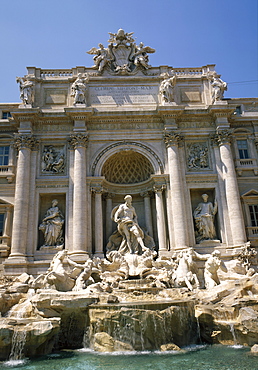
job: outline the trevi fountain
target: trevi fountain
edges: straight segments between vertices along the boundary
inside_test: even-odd
[[[257,100],[223,99],[227,85],[216,72],[213,65],[194,68],[150,67],[148,56],[156,51],[142,43],[136,44],[133,34],[121,29],[111,34],[107,48],[100,44],[87,52],[93,56],[93,68],[77,67],[70,70],[45,70],[29,67],[27,76],[17,78],[20,89],[21,104],[0,105],[3,118],[0,122],[4,135],[0,137],[1,160],[0,205],[1,236],[0,245],[0,368],[19,367],[26,369],[195,369],[257,369],[258,338],[257,203],[257,154],[253,132],[257,132]]]

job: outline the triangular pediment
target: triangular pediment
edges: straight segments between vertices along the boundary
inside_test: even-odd
[[[252,189],[242,195],[243,198],[250,197],[258,197],[258,191],[254,189]]]

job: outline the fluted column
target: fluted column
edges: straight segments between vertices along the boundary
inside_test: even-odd
[[[37,153],[38,145],[33,148],[33,149],[31,157],[31,168],[30,185],[29,204],[28,227],[28,238],[29,242],[27,246],[27,252],[28,260],[33,260],[34,254],[34,252],[36,248],[36,234],[37,236],[36,230],[38,230],[37,219],[37,214],[35,214],[36,204],[35,200],[36,190],[36,182],[37,160]]]
[[[166,184],[158,185],[160,184],[155,184],[153,188],[155,194],[156,210],[157,228],[158,235],[159,253],[162,255],[163,252],[167,251],[166,231],[165,224],[164,208],[163,204],[163,200],[162,191],[166,188]]]
[[[31,155],[31,150],[36,143],[35,138],[31,135],[18,135],[15,141],[15,145],[19,152],[18,157],[16,178],[14,211],[11,253],[8,259],[16,258],[22,261],[26,261],[26,253],[27,237],[28,227],[30,184]]]
[[[73,240],[72,253],[71,253],[74,257],[84,255],[88,253],[86,242],[86,224],[87,220],[86,213],[86,149],[88,140],[88,136],[85,134],[79,133],[71,135],[70,144],[74,151],[74,177],[73,200]]]
[[[93,186],[92,191],[95,195],[95,224],[94,222],[95,228],[95,253],[98,257],[102,257],[104,256],[103,249],[103,222],[102,201],[102,195],[103,189],[100,185],[99,187],[94,187]]]
[[[112,199],[113,195],[111,193],[107,193],[106,196],[106,239],[108,242],[108,238],[111,236],[112,232],[112,221],[111,216],[112,208]]]
[[[152,215],[150,198],[150,194],[147,190],[147,192],[141,193],[141,195],[144,199],[145,220],[147,230],[150,236],[153,237],[153,232]]]
[[[236,175],[234,163],[232,155],[230,142],[231,138],[230,130],[218,128],[216,138],[219,145],[220,155],[223,167],[223,174],[228,210],[229,217],[234,246],[239,246],[246,242],[246,237],[243,218],[239,192]]]
[[[170,183],[170,197],[171,201],[172,215],[174,230],[174,234],[175,248],[178,249],[185,248],[188,243],[186,231],[185,214],[184,195],[184,191],[182,182],[181,177],[181,171],[179,157],[179,144],[182,140],[182,136],[175,132],[171,131],[165,133],[164,138],[167,147],[168,163]]]

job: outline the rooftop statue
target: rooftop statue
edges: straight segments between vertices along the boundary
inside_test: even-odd
[[[88,76],[84,78],[83,79],[83,75],[80,73],[79,73],[77,78],[71,87],[71,96],[74,97],[74,105],[79,104],[86,104],[86,95],[85,97],[86,91],[86,83],[87,83],[89,79]]]
[[[227,91],[227,83],[220,79],[218,75],[215,73],[212,74],[208,76],[211,82],[212,90],[212,104],[213,104],[217,101],[219,101],[223,99],[224,95],[224,91]]]
[[[104,68],[109,68],[109,71],[116,74],[129,74],[138,68],[145,70],[151,67],[148,63],[148,53],[154,53],[155,49],[145,46],[142,42],[137,46],[133,37],[132,38],[133,32],[127,33],[122,29],[119,29],[117,33],[109,33],[110,35],[109,43],[108,48],[104,48],[103,44],[98,44],[99,48],[94,47],[86,53],[96,56],[93,57],[94,62],[94,66],[93,68],[97,69],[99,73],[103,72]]]
[[[21,77],[16,77],[16,82],[20,84],[20,98],[22,101],[24,105],[31,105],[33,104],[34,94],[34,83],[30,77],[28,76],[24,76],[23,78]]]
[[[159,89],[160,101],[162,105],[167,104],[165,103],[170,103],[174,101],[174,87],[176,83],[176,77],[177,76],[173,75],[172,76],[167,73],[163,73],[165,74],[162,74],[163,80],[160,85]]]

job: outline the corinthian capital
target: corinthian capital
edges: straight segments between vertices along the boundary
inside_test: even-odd
[[[88,139],[88,135],[79,133],[77,134],[72,134],[69,141],[70,145],[73,149],[76,149],[80,147],[87,147]]]
[[[16,134],[18,135],[15,135],[14,143],[14,147],[20,150],[24,148],[26,148],[31,150],[37,147],[38,143],[38,141],[31,135],[22,135]]]
[[[226,143],[230,144],[232,137],[232,130],[228,129],[217,129],[216,134],[214,137],[215,141],[219,144],[218,145],[228,144]]]
[[[164,137],[164,141],[167,147],[168,147],[172,145],[179,145],[183,140],[183,136],[178,133],[174,131],[166,132],[165,130]]]

